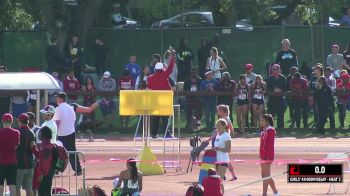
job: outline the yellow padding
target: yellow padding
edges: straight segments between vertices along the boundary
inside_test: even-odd
[[[157,161],[157,160],[156,156],[152,153],[150,148],[146,146],[144,146],[144,147],[140,152],[137,157],[137,160],[140,160],[140,162],[137,162],[137,166],[140,171],[141,171],[143,175],[160,175],[164,174],[164,171],[161,165]]]
[[[173,91],[147,90],[121,90],[120,93],[120,106],[119,104],[120,115],[132,116],[135,115],[147,115],[164,116],[168,116],[173,115]]]
[[[214,164],[202,163],[200,169],[203,170],[209,170],[210,168],[214,168],[217,166]]]

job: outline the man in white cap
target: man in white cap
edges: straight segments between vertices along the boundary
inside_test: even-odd
[[[52,132],[52,137],[51,141],[52,143],[56,143],[57,137],[57,126],[54,120],[53,119],[55,112],[55,108],[51,105],[47,105],[39,112],[43,114],[43,119],[46,121],[40,126],[42,127],[46,126],[50,128]],[[36,141],[37,143],[41,143],[41,140],[39,140],[39,131],[37,131],[36,134]]]
[[[170,55],[170,59],[168,67],[164,70],[164,67],[163,63],[159,62],[155,64],[155,70],[154,74],[153,74],[147,78],[147,88],[151,90],[172,90],[171,86],[169,82],[169,78],[175,64],[174,51],[171,51]],[[152,137],[156,138],[158,134],[159,121],[162,119],[162,131],[165,131],[166,128],[168,123],[168,116],[153,116],[151,119],[151,123],[152,129],[151,127],[152,133]]]
[[[108,116],[109,119],[105,121],[109,123],[108,127],[111,128],[113,128],[112,122],[115,118],[116,104],[114,101],[113,96],[103,96],[100,103],[102,103],[98,106],[100,106],[101,112],[105,120]],[[102,91],[108,92],[115,91],[116,89],[116,82],[112,77],[111,79],[111,74],[109,71],[105,71],[102,78],[101,79],[99,85],[99,90]]]

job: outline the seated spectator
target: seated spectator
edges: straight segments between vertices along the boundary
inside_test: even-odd
[[[201,109],[202,111],[201,105],[201,101],[199,96],[186,96],[186,101],[187,105],[186,112],[186,129],[193,128],[192,125],[193,116],[196,117],[197,125],[201,125]],[[191,68],[191,76],[185,79],[184,86],[184,90],[187,91],[194,92],[198,92],[200,89],[200,85],[202,80],[198,75],[195,68]]]
[[[118,79],[118,90],[131,90],[135,89],[135,81],[132,75],[130,75],[130,73],[128,69],[125,69],[123,73],[123,76]],[[130,117],[128,116],[120,116],[120,122],[121,128],[128,128],[129,120]]]
[[[203,185],[204,189],[204,196],[222,196],[224,195],[224,191],[222,181],[219,175],[217,175],[216,171],[214,168],[210,168],[208,171],[208,176],[206,177],[204,177],[202,185]]]
[[[135,82],[137,78],[140,75],[141,71],[140,67],[136,62],[136,57],[137,56],[133,55],[129,57],[129,64],[126,65],[125,64],[124,69],[129,71],[129,73],[132,77],[134,80]]]
[[[113,128],[113,124],[112,123],[115,118],[116,104],[113,96],[103,96],[102,100],[100,101],[99,101],[98,105],[100,106],[101,112],[103,116],[107,123],[109,123],[108,127],[111,128]],[[99,90],[101,91],[108,92],[115,91],[116,89],[116,82],[112,77],[111,79],[111,75],[109,71],[106,71],[100,81],[99,86]]]
[[[345,16],[344,14],[340,20],[340,25],[343,26],[350,26],[350,8],[347,8],[346,11]]]
[[[206,104],[204,104],[206,123],[206,128],[210,129],[214,128],[216,108],[216,96],[203,96],[202,98],[202,102]],[[211,70],[207,70],[205,73],[206,79],[201,81],[200,90],[206,92],[213,92],[215,89],[218,83],[217,80],[213,79],[213,71]]]
[[[219,91],[233,92],[236,86],[236,82],[233,80],[231,80],[229,72],[223,72],[222,75],[222,77],[219,82],[216,89]],[[221,105],[221,104],[230,106],[229,107],[229,111],[231,115],[229,117],[232,122],[233,120],[232,116],[233,112],[233,98],[230,96],[219,96],[217,100],[217,105]]]
[[[147,85],[147,79],[149,75],[150,77],[150,71],[148,66],[144,66],[141,73],[137,78],[135,84],[135,90],[142,90],[146,89]]]
[[[65,79],[63,83],[64,88],[63,88],[65,92],[74,91],[79,91],[81,89],[80,84],[80,83],[76,77],[75,79],[75,73],[72,69],[69,73],[69,74]],[[69,95],[68,97],[69,101],[67,102],[76,102],[78,98],[78,96],[76,95]]]
[[[117,182],[116,188],[122,188],[124,196],[124,194],[126,195],[139,196],[142,190],[142,174],[138,169],[136,165],[136,160],[133,158],[129,158],[127,161],[127,169],[120,172],[118,183]],[[123,187],[122,187],[122,183],[123,183]]]

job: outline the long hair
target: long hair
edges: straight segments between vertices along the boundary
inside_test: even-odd
[[[129,158],[127,161],[127,162],[131,169],[131,178],[134,183],[138,180],[139,176],[138,171],[136,164],[136,159],[132,158]]]
[[[229,116],[230,114],[229,106],[227,105],[222,104],[217,106],[217,110],[221,110],[222,111]]]

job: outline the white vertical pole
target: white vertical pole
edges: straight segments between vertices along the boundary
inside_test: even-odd
[[[40,94],[40,90],[37,90],[36,93],[36,115],[35,113],[36,117],[36,124],[39,125],[40,123],[40,96],[41,98]]]

